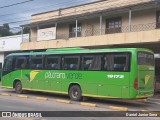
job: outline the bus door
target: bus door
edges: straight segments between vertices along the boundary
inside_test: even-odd
[[[8,86],[13,85],[12,81],[9,81],[12,79],[12,75],[11,72],[13,71],[13,67],[14,63],[13,65],[14,59],[14,57],[9,57],[5,58],[4,62],[5,60],[4,65],[2,71],[2,86]],[[4,80],[5,82],[4,83],[6,84],[3,84],[3,82]]]
[[[154,68],[154,55],[150,53],[144,52],[138,52],[138,84],[139,85],[135,86],[135,89],[137,86],[138,91],[139,89],[139,94],[147,96],[150,92],[151,93],[153,92],[154,84],[154,75],[155,77]],[[148,93],[147,92],[148,90]]]

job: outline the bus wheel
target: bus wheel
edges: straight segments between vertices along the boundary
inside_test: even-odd
[[[22,86],[21,82],[20,81],[16,82],[15,87],[15,89],[16,93],[21,94],[23,93]]]
[[[78,85],[74,85],[70,87],[69,92],[69,96],[71,100],[76,101],[80,101],[82,98],[82,93],[80,87]]]

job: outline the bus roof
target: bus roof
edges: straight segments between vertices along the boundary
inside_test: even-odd
[[[78,47],[76,48],[63,48],[53,49],[49,49],[45,51],[41,52],[32,52],[34,51],[29,52],[13,53],[12,53],[6,56],[10,56],[25,55],[34,55],[49,54],[68,54],[83,53],[96,53],[111,52],[118,52],[129,51],[127,52],[132,51],[136,51],[134,50],[140,51],[149,52],[153,53],[151,50],[143,48],[114,48],[98,49],[87,49]]]

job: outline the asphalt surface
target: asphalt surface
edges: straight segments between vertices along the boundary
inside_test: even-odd
[[[3,93],[11,94],[11,96],[4,96],[0,95],[0,111],[116,111],[108,108],[109,106],[126,107],[127,107],[129,111],[139,111],[143,110],[154,111],[160,111],[160,104],[152,102],[152,101],[147,102],[134,100],[119,100],[111,99],[103,100],[90,98],[86,98],[82,101],[84,102],[97,104],[97,107],[93,107],[83,106],[80,105],[80,102],[72,102],[72,104],[69,104],[59,103],[54,100],[58,99],[69,100],[68,96],[52,94],[49,93],[35,92],[28,91],[24,94],[22,95],[26,95],[30,97],[28,98],[18,98],[17,95],[14,90],[10,89],[4,89],[0,88],[0,94]],[[62,113],[66,113],[64,114],[62,114],[62,117],[53,117],[55,118],[54,119],[72,120],[78,119],[91,120],[105,119],[106,120],[106,116],[105,118],[103,117],[77,117],[79,118],[71,117],[63,117],[64,116],[69,113],[62,112]],[[117,118],[116,116],[116,119],[121,120],[132,120],[138,119],[143,120],[159,120],[159,118],[155,117],[148,118],[144,117],[139,118],[141,117],[135,118],[137,117]],[[49,99],[46,101],[40,100],[36,100],[35,97],[45,97]],[[35,118],[11,118],[16,120],[18,119],[31,120],[35,120]],[[54,118],[39,118],[38,119],[46,120],[51,119],[51,120]],[[112,120],[114,119],[111,117],[107,117],[107,119]],[[111,113],[114,117],[115,112]],[[7,120],[10,118],[2,118]],[[93,113],[95,114],[93,115],[97,114],[97,116],[98,116],[98,113]],[[2,119],[1,117],[0,120]]]
[[[154,111],[160,111],[160,101],[156,102],[153,100],[152,101],[150,100],[146,102],[147,101],[141,100],[130,100],[114,99],[100,99],[88,98],[84,98],[83,102],[87,102],[95,104],[97,104],[97,106],[101,108],[105,108],[105,109],[109,106],[126,107],[130,110],[128,111],[139,111],[143,110]],[[36,97],[45,97],[49,99],[49,101],[53,101],[57,99],[60,99],[69,100],[69,97],[64,95],[60,95],[48,93],[39,92],[27,91],[24,95],[30,96],[29,97],[30,99],[34,99]],[[4,89],[0,88],[0,93],[8,93],[13,95],[11,96],[17,96],[17,95],[14,90],[15,89]],[[74,102],[74,104],[78,104],[78,102]]]

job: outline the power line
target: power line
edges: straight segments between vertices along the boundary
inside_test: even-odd
[[[28,13],[29,12],[35,10],[39,10],[37,9],[49,7],[51,6],[54,7],[65,4],[68,4],[74,1],[77,1],[73,3],[77,3],[87,1],[85,0],[71,0],[69,1],[55,4],[51,5],[53,4],[47,6],[39,7],[35,9],[34,7],[34,9],[26,10],[26,12],[24,10],[24,13]],[[1,20],[0,21],[1,22],[5,21],[5,22],[9,20],[13,20],[17,19],[28,18],[26,17],[23,17],[19,18],[14,18]],[[8,14],[0,15],[1,16],[5,16],[10,15],[17,14],[19,13],[12,13]],[[20,13],[22,13],[21,11]],[[28,17],[30,17],[29,15]]]
[[[29,16],[30,17],[30,15],[25,17],[16,18],[18,17],[9,19],[4,19],[0,20],[0,22],[12,20],[18,19],[22,19],[26,18],[26,20]]]
[[[8,7],[16,6],[17,5],[22,4],[33,1],[35,0],[29,0],[21,2],[8,5],[4,6],[1,6],[0,9]]]
[[[20,21],[14,21],[7,23],[10,24],[11,23],[12,24],[16,23],[29,22],[30,20],[22,20]],[[114,5],[115,8],[121,7],[119,6],[123,4],[127,2],[122,2],[124,3],[116,4],[116,6]],[[36,20],[45,19],[43,18],[37,18],[39,19],[35,18],[37,19],[32,19],[32,20]],[[89,8],[91,9],[82,10],[85,11],[92,10],[94,8]],[[52,18],[56,16],[54,15],[55,16],[45,17],[48,18]],[[100,9],[107,8],[106,6],[102,6],[104,7],[100,7],[102,8]],[[74,12],[70,12],[66,14],[65,15],[73,13]],[[132,1],[128,2],[128,5],[130,3],[134,2]],[[107,7],[113,7],[113,5],[110,5]],[[140,1],[138,0],[136,1],[134,1],[135,2]],[[103,3],[100,5],[105,5]],[[150,0],[151,3],[153,0]],[[145,1],[144,4],[146,3]],[[117,0],[113,0],[115,1]],[[112,9],[111,11],[113,11]],[[109,0],[109,1],[110,1],[111,0]],[[100,4],[100,3],[99,2],[99,4]]]
[[[77,1],[81,2],[81,1],[81,0],[71,0],[70,1],[58,3],[57,4],[53,3],[55,4],[46,5],[48,6],[43,6],[32,9],[27,10],[19,12],[20,13],[25,12],[26,13],[34,11],[32,10],[37,10],[43,8],[45,8],[53,6],[57,6],[61,4],[65,4],[75,1],[79,2]],[[15,14],[19,14],[16,12],[14,13],[4,14],[0,15],[1,16],[6,16]],[[82,0],[82,1],[85,1],[87,0]]]
[[[22,23],[22,22],[28,22],[31,21],[31,20],[19,20],[19,21],[13,21],[8,23],[8,24],[14,24],[14,23]],[[40,20],[40,19],[44,19],[44,18],[32,19],[32,20]],[[46,17],[46,18],[52,18],[55,17],[55,15],[54,16]],[[74,12],[69,12],[69,13],[67,13],[64,15],[70,14]],[[94,8],[91,8],[83,11],[84,11],[90,10]],[[110,2],[110,0],[108,0],[108,2]],[[98,1],[101,1],[101,0],[98,0]],[[105,5],[102,3],[102,5]],[[113,2],[113,0],[111,2]],[[115,2],[116,0],[114,0]],[[100,5],[101,3],[99,3]],[[105,7],[107,7],[105,6]],[[107,1],[107,0],[106,1]],[[139,1],[139,0],[138,0]],[[124,2],[125,3],[125,2]],[[117,4],[118,5],[118,4]],[[5,23],[4,24],[5,24]]]

